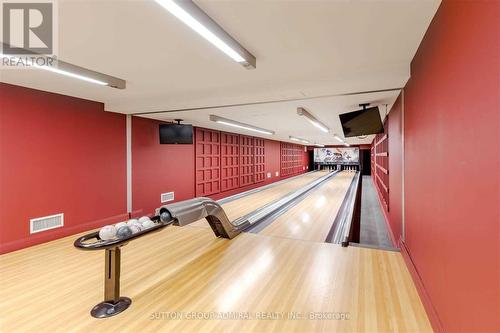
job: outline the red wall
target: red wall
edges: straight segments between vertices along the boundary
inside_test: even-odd
[[[449,332],[500,332],[500,306],[499,205],[500,105],[499,101],[500,15],[498,1],[443,1],[426,34],[411,64],[411,78],[405,87],[405,142],[406,248],[436,314],[435,326]]]
[[[387,134],[387,147],[388,157],[383,157],[387,163],[388,176],[382,174],[382,176],[387,177],[388,181],[387,187],[389,190],[386,196],[388,198],[387,205],[385,203],[383,189],[380,181],[377,181],[375,174],[375,167],[372,163],[372,178],[378,193],[383,213],[387,223],[388,223],[390,236],[394,246],[398,247],[399,241],[402,235],[402,166],[402,95],[400,94],[391,109],[384,123],[384,133],[377,135],[372,144],[372,149],[376,141]],[[374,153],[374,148],[371,152]]]
[[[280,141],[268,140],[266,139],[264,143],[265,145],[265,155],[264,159],[265,163],[265,177],[264,182],[262,182],[255,184],[216,194],[209,196],[216,200],[239,193],[248,190],[275,182],[282,179],[286,178],[288,177],[282,177],[280,173],[280,149],[281,145]],[[272,177],[268,178],[268,173],[270,173]],[[276,172],[278,172],[278,176],[276,176]]]
[[[161,205],[160,197],[161,193],[174,191],[176,201],[193,198],[195,186],[194,175],[194,160],[195,154],[193,145],[182,144],[178,145],[165,145],[159,144],[159,122],[154,120],[132,116],[132,203],[133,211],[142,214],[150,214]]]
[[[105,112],[101,103],[94,102],[0,83],[0,231],[0,254],[117,221],[126,217],[125,118],[123,115]],[[53,215],[64,212],[64,227],[36,234],[30,235],[29,222],[31,218]]]
[[[280,170],[280,154],[281,154],[280,150],[281,145],[279,141],[267,140],[265,142],[265,166],[266,178],[265,182],[268,183],[275,181],[281,177]],[[271,173],[271,178],[268,178],[268,173]],[[278,173],[278,176],[275,174]]]

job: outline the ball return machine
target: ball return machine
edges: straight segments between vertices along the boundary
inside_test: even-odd
[[[201,197],[162,206],[156,209],[156,214],[152,219],[155,224],[153,227],[143,230],[128,237],[119,239],[105,240],[100,239],[99,232],[93,232],[80,237],[74,242],[74,246],[79,249],[88,251],[105,250],[104,293],[104,301],[94,306],[91,311],[91,315],[96,318],[105,318],[113,316],[122,312],[130,306],[132,300],[127,297],[120,296],[120,282],[121,248],[129,243],[129,242],[149,234],[160,231],[170,225],[184,226],[202,219],[206,219],[213,231],[216,237],[231,239],[240,233],[246,227],[245,223],[239,225],[235,225],[230,222],[221,206],[217,202],[205,197]]]

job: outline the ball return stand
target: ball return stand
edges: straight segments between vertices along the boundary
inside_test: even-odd
[[[216,202],[208,198],[202,197],[183,201],[176,203],[162,206],[156,209],[156,214],[152,219],[155,223],[154,227],[141,231],[126,238],[109,240],[100,240],[98,232],[89,233],[77,239],[74,243],[75,247],[82,250],[105,250],[104,295],[104,301],[94,306],[90,312],[93,317],[98,318],[107,318],[118,314],[126,310],[131,305],[132,301],[129,297],[120,296],[121,248],[133,240],[161,230],[170,225],[184,226],[199,220],[205,218],[211,227],[216,237],[231,239],[240,233],[247,225],[241,225],[235,226],[230,222],[221,206]]]

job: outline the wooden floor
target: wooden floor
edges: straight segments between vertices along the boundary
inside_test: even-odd
[[[171,227],[134,241],[122,249],[122,294],[132,298],[133,302],[130,308],[118,316],[106,319],[93,319],[88,311],[103,298],[103,252],[87,252],[76,250],[72,244],[74,236],[0,256],[0,331],[5,332],[195,332],[205,331],[220,332],[278,331],[282,332],[333,331],[426,332],[432,330],[400,253],[352,247],[346,248],[331,244],[293,240],[245,233],[232,240],[216,239],[209,229],[192,227]],[[242,316],[241,320],[178,320],[200,312],[224,312]],[[349,320],[301,320],[286,318],[298,314],[308,316],[315,312],[325,312],[325,316],[336,316],[335,312],[347,314]],[[285,317],[274,320],[252,320],[262,312]]]
[[[291,192],[298,189],[315,180],[327,174],[326,170],[325,171],[309,172],[299,177],[294,178],[269,188],[237,199],[224,204],[222,206],[230,221],[233,221],[240,217],[245,215],[273,201],[278,199]],[[210,227],[205,220],[201,220],[190,225],[192,226],[210,228]]]
[[[352,181],[355,174],[354,172],[343,171],[338,174],[307,195],[303,200],[279,217],[259,233],[265,235],[283,237],[313,241],[324,242]]]

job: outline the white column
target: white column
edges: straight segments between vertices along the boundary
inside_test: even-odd
[[[401,180],[402,186],[402,233],[401,238],[404,243],[406,238],[405,236],[406,232],[405,223],[405,92],[404,87],[401,91],[401,126],[402,148],[402,182]]]
[[[132,115],[128,114],[126,117],[126,179],[127,187],[126,185],[127,195],[127,212],[130,213],[132,212]]]

